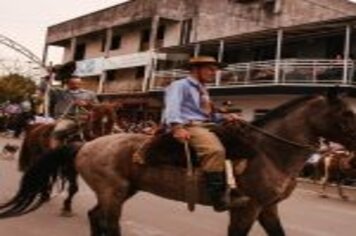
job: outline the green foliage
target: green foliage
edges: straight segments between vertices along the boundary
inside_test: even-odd
[[[0,77],[0,103],[4,102],[8,100],[22,100],[26,95],[30,95],[34,93],[36,89],[36,84],[29,78],[16,74],[12,74],[2,77]]]

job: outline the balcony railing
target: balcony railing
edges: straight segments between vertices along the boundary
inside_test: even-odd
[[[285,59],[278,61],[274,60],[268,61],[259,61],[255,62],[231,64],[223,70],[218,73],[215,79],[209,86],[213,87],[242,86],[255,86],[267,84],[307,84],[311,85],[315,84],[339,84],[356,85],[355,61],[350,60],[346,61],[342,60],[308,59]],[[167,70],[165,71],[155,71],[153,74],[153,79],[151,85],[151,89],[154,90],[161,89],[166,86],[172,81],[184,77],[189,72],[181,70]]]

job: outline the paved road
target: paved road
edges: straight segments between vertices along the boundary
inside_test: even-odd
[[[124,236],[131,236],[222,236],[226,235],[226,229],[228,220],[226,214],[213,212],[210,208],[199,206],[196,212],[192,214],[187,211],[185,204],[162,199],[149,194],[142,193],[136,196],[126,204],[122,222]],[[311,189],[300,188],[294,192],[293,196],[281,205],[281,215],[288,235],[299,236],[354,236],[356,231],[356,201],[344,202],[334,197],[327,199],[320,199]],[[82,236],[89,235],[89,231],[86,212],[95,202],[93,195],[89,189],[82,182],[80,191],[75,200],[74,207],[76,214],[73,218],[65,218],[59,217],[59,210],[64,196],[61,194],[54,198],[47,204],[37,211],[25,216],[0,221],[0,235],[15,236]],[[16,161],[0,160],[0,202],[3,202],[13,194],[17,187],[20,176],[16,169]],[[257,224],[250,235],[260,236],[265,235]],[[0,147],[5,140],[0,138]]]

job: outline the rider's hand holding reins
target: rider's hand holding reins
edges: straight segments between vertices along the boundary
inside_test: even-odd
[[[182,125],[178,124],[173,126],[172,127],[172,131],[173,137],[182,142],[185,142],[190,139],[190,134]]]
[[[235,122],[243,120],[242,116],[236,113],[226,113],[228,114],[223,114],[223,117],[224,121],[229,122]]]
[[[74,103],[74,105],[81,106],[87,106],[89,103],[87,101],[83,100],[76,100]]]

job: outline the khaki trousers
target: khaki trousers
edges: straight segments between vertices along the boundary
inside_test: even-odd
[[[207,128],[201,126],[195,125],[190,126],[185,127],[189,132],[191,136],[189,143],[196,151],[198,156],[200,160],[203,171],[208,172],[223,172],[225,168],[225,149],[216,135]]]

